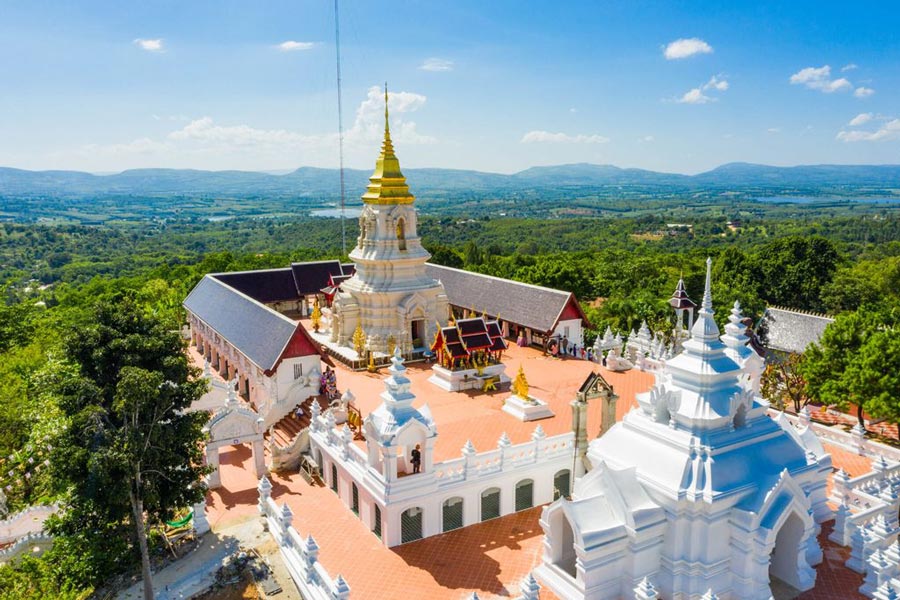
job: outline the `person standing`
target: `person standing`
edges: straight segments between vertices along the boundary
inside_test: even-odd
[[[420,446],[418,443],[411,452],[411,460],[413,467],[413,473],[420,473],[421,455]]]

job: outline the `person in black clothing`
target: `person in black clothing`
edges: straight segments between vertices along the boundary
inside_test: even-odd
[[[411,452],[411,460],[413,467],[413,473],[420,473],[421,455],[420,446],[418,443]]]

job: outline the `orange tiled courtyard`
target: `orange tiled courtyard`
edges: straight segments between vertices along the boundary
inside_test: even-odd
[[[476,592],[480,598],[516,597],[519,582],[541,561],[542,532],[538,523],[541,507],[535,508],[390,549],[385,547],[329,488],[308,484],[298,473],[271,474],[272,496],[278,504],[287,503],[294,513],[294,527],[304,536],[311,533],[320,547],[319,559],[333,577],[340,573],[349,583],[354,598],[402,599],[413,596],[432,599],[462,599]],[[467,439],[480,451],[493,449],[504,430],[514,444],[528,441],[538,422],[549,436],[571,431],[571,399],[589,373],[597,370],[612,384],[619,398],[616,417],[620,418],[635,405],[635,395],[650,388],[654,376],[635,370],[618,374],[583,360],[549,358],[536,349],[511,346],[504,359],[510,377],[523,365],[533,395],[548,402],[556,416],[525,424],[500,410],[508,391],[447,393],[427,382],[432,366],[421,363],[407,365],[417,408],[428,403],[438,427],[435,462],[456,458]],[[208,518],[214,530],[257,516],[257,493],[249,446],[225,448],[220,452],[222,487],[208,494]],[[844,567],[847,550],[827,541],[828,523],[820,537],[826,559],[818,567],[817,588],[800,596],[804,600],[819,600],[864,598],[857,591],[862,577]],[[340,391],[352,390],[356,404],[364,416],[379,406],[385,373],[352,372],[338,364],[338,383]],[[835,465],[855,476],[869,471],[870,460],[828,444]],[[594,403],[588,410],[589,436],[596,436],[600,425],[600,404]],[[542,590],[541,598],[553,598],[547,590]]]

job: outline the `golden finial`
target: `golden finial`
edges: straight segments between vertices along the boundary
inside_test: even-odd
[[[385,82],[385,96],[384,94],[385,100],[385,129],[386,133],[389,133],[389,123],[388,100],[388,93],[387,82]]]

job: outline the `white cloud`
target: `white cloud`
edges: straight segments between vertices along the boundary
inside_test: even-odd
[[[854,96],[858,98],[865,98],[869,97],[875,93],[874,89],[866,87],[858,87],[854,92]]]
[[[841,68],[841,72],[845,72],[857,69],[858,67],[859,66],[854,63],[849,63]]]
[[[644,137],[638,139],[639,142],[644,142],[649,143],[655,141],[655,137],[652,135],[648,135],[646,136],[642,136]]]
[[[794,74],[790,78],[790,83],[796,85],[803,85],[810,89],[821,91],[825,93],[830,93],[852,89],[852,85],[846,78],[831,79],[831,69],[828,64],[818,68],[812,67],[808,67],[801,70]]]
[[[727,80],[722,79],[717,76],[712,76],[710,79],[703,87],[704,90],[715,90],[721,92],[728,90],[729,84]]]
[[[554,143],[572,143],[601,144],[606,143],[611,140],[607,137],[595,134],[591,135],[582,134],[572,135],[561,133],[554,133],[546,131],[534,130],[525,134],[520,141],[520,143],[541,143],[545,142]]]
[[[433,72],[443,72],[452,71],[454,67],[454,63],[450,60],[433,57],[431,58],[427,58],[418,68],[421,70]]]
[[[156,39],[148,39],[138,38],[132,41],[133,43],[142,49],[149,52],[164,52],[163,43],[163,39],[158,38]]]
[[[773,134],[777,134],[781,132],[781,129],[777,127],[771,127],[767,129],[767,132]]]
[[[177,162],[182,165],[198,160],[207,163],[211,158],[217,162],[228,161],[237,165],[247,164],[289,166],[299,164],[314,164],[329,165],[332,157],[337,157],[337,133],[306,133],[284,129],[265,129],[246,124],[220,124],[209,116],[195,118],[171,131],[161,139],[139,138],[127,143],[105,144],[93,144],[81,147],[78,152],[83,158],[114,157],[133,166]],[[358,106],[352,126],[344,132],[345,151],[363,164],[370,165],[375,156],[384,130],[384,91],[377,86],[372,86]],[[408,120],[408,116],[426,104],[426,96],[410,92],[390,92],[389,97],[389,108],[391,116],[391,134],[396,144],[417,145],[434,143],[436,138],[419,133],[415,122]],[[161,122],[177,120],[181,116],[173,117],[154,115]]]
[[[302,42],[290,40],[277,45],[276,48],[282,52],[301,51],[310,50],[316,46],[316,42]]]
[[[874,114],[870,112],[871,113],[860,113],[847,124],[852,127],[857,127],[865,124],[869,122],[874,118]]]
[[[701,88],[693,88],[674,101],[679,103],[690,104],[705,104],[711,102],[715,102],[717,99],[704,95]]]
[[[863,131],[859,130],[847,131],[841,131],[837,134],[836,139],[846,142],[875,141],[883,141],[900,140],[900,119],[893,118],[888,120],[876,131]]]
[[[578,112],[576,108],[573,107],[569,109],[569,112],[573,114],[574,114]]]
[[[701,39],[697,38],[682,38],[669,43],[664,50],[664,55],[667,60],[672,60],[683,59],[698,54],[708,54],[713,52],[713,48],[708,43]]]

